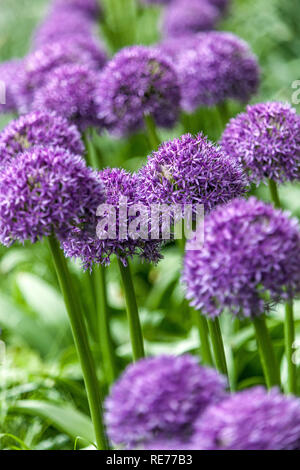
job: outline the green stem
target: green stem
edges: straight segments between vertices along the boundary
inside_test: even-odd
[[[109,320],[109,309],[107,300],[106,279],[106,274],[105,267],[101,265],[94,267],[93,274],[95,282],[97,313],[98,320],[99,342],[102,352],[103,365],[105,372],[105,376],[109,385],[113,383],[116,377],[114,350],[111,335]]]
[[[278,190],[276,182],[270,179],[269,180],[268,182],[271,199],[276,209],[277,208],[281,208],[281,204],[278,192]]]
[[[144,115],[144,120],[148,138],[149,142],[150,145],[152,150],[157,150],[161,143],[160,139],[158,135],[155,122],[152,116],[150,115]]]
[[[102,163],[100,154],[97,151],[92,141],[92,133],[88,130],[83,134],[83,138],[86,150],[86,161],[88,165],[92,167],[97,169],[102,167]]]
[[[285,333],[285,349],[288,367],[288,386],[287,391],[291,394],[297,394],[297,370],[296,365],[293,361],[293,346],[295,339],[294,311],[293,306],[293,302],[291,301],[286,303],[285,312],[285,323],[284,327]]]
[[[141,358],[145,357],[142,331],[139,316],[135,293],[132,278],[130,266],[129,264],[125,267],[120,259],[118,260],[120,272],[124,288],[126,301],[128,319],[129,323],[130,335],[132,347],[134,362]]]
[[[280,384],[280,378],[279,369],[274,351],[273,345],[269,333],[266,323],[265,315],[261,315],[253,318],[253,322],[255,330],[259,351],[263,368],[267,386],[269,388]]]
[[[201,346],[201,355],[203,363],[212,366],[213,364],[213,360],[211,351],[210,347],[208,326],[206,318],[200,313],[197,311],[195,311],[195,319],[198,329]]]
[[[214,353],[215,361],[217,368],[221,373],[228,376],[228,372],[227,368],[226,359],[222,335],[218,318],[213,319],[215,320],[208,320],[208,326],[212,343]]]
[[[80,306],[80,302],[77,296],[77,289],[73,287],[72,279],[68,270],[67,263],[57,240],[54,236],[48,238],[49,246],[53,259],[59,283],[64,299],[70,322],[74,340],[81,366],[87,394],[91,416],[95,432],[96,442],[98,449],[104,450],[108,448],[103,422],[102,397],[99,385],[92,355],[89,347],[87,334]]]

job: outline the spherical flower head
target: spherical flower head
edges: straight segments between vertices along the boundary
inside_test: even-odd
[[[224,149],[240,162],[241,162],[248,172],[251,181],[255,183],[266,182],[271,179],[279,183],[287,181],[300,181],[300,117],[290,105],[278,102],[269,102],[267,103],[260,103],[252,106],[248,106],[246,112],[240,114],[229,122],[222,137],[221,143]]]
[[[94,23],[89,18],[78,11],[69,9],[53,11],[40,26],[35,33],[33,39],[35,46],[40,46],[63,40],[66,38],[79,35],[86,36],[90,36],[94,29]]]
[[[18,84],[20,73],[22,66],[22,61],[17,59],[13,59],[0,64],[0,83],[2,84],[1,93],[1,98],[4,98],[5,104],[0,99],[0,114],[4,113],[17,112],[18,90]]]
[[[122,50],[110,61],[101,74],[96,92],[97,102],[99,108],[98,112],[100,119],[104,119],[107,128],[117,135],[125,135],[143,128],[144,124],[144,115],[152,115],[157,125],[164,127],[172,127],[176,121],[179,113],[180,92],[176,73],[170,61],[166,59],[157,51],[149,47],[139,46],[133,46]]]
[[[65,11],[65,10],[73,12],[75,11],[82,14],[86,15],[92,19],[96,21],[100,13],[100,6],[98,0],[54,0],[52,7],[52,11],[56,12]]]
[[[178,438],[191,435],[195,419],[202,413],[209,404],[224,398],[226,382],[215,370],[199,366],[195,358],[189,355],[181,356],[162,356],[140,360],[136,363],[129,366],[113,387],[107,400],[105,418],[109,437],[114,444],[131,448],[145,445],[155,439]]]
[[[55,234],[59,237],[64,237],[75,224],[81,224],[81,219],[87,208],[96,207],[104,201],[103,188],[96,176],[95,172],[86,166],[85,162],[80,156],[76,156],[65,150],[57,147],[35,147],[11,160],[11,164],[1,169],[0,174],[0,242],[8,246],[16,241],[23,242],[29,240],[33,243],[45,236]]]
[[[106,227],[106,223],[103,231],[99,233],[98,228],[98,224],[103,219],[94,212],[90,212],[84,223],[79,227],[74,228],[69,234],[63,245],[65,253],[67,257],[76,258],[81,260],[85,270],[91,270],[94,264],[98,264],[109,265],[111,258],[114,254],[126,266],[129,258],[131,258],[135,255],[146,261],[156,263],[161,259],[161,246],[160,242],[150,239],[150,235],[146,238],[142,236],[135,238],[131,237],[128,228],[134,217],[128,213],[134,204],[141,204],[140,194],[137,182],[137,176],[119,168],[102,170],[98,174],[99,180],[105,189],[106,204],[115,210],[116,218],[115,220],[116,232],[114,237],[109,234],[110,227]],[[108,208],[108,212],[106,222],[110,218]],[[119,214],[121,210],[123,215]]]
[[[212,4],[205,0],[201,1],[197,0],[174,0],[165,10],[163,22],[163,33],[165,37],[184,37],[202,31],[206,31],[214,29],[220,17],[220,11]]]
[[[57,146],[78,155],[83,155],[84,151],[84,146],[81,140],[81,135],[75,126],[70,124],[66,119],[53,113],[45,111],[37,111],[22,116],[16,120],[9,123],[5,129],[0,134],[0,166],[10,163],[13,158],[35,146]]]
[[[220,32],[208,32],[198,34],[198,46],[194,41],[190,48],[188,43],[186,48],[182,48],[179,53],[176,59],[176,70],[178,74],[181,86],[182,98],[182,106],[185,111],[192,112],[198,107],[203,106],[213,106],[223,102],[227,99],[235,99],[242,102],[247,102],[258,89],[259,81],[259,67],[256,58],[245,41],[230,33]]]
[[[19,107],[21,112],[27,112],[30,108],[35,92],[44,85],[49,82],[55,69],[67,64],[87,64],[91,68],[98,70],[102,68],[106,60],[106,56],[99,43],[89,36],[85,37],[80,36],[75,38],[66,38],[62,41],[59,41],[44,45],[27,56],[24,61],[24,68],[22,76],[19,100]]]
[[[228,201],[243,194],[246,190],[246,180],[242,169],[240,165],[200,133],[195,137],[189,134],[162,144],[157,151],[152,153],[148,158],[147,164],[138,171],[141,191],[146,201],[151,204],[195,204],[204,204],[204,210],[208,212],[217,205]]]
[[[193,306],[209,317],[215,317],[219,315],[227,308],[231,313],[246,317],[252,317],[261,315],[275,303],[283,299],[291,298],[300,293],[300,228],[296,219],[290,219],[287,214],[251,197],[249,200],[238,199],[216,209],[205,219],[204,230],[204,246],[197,249],[197,245],[192,241],[188,242],[184,263],[183,280],[186,287],[186,295]]]
[[[98,74],[87,65],[68,64],[55,69],[49,78],[49,81],[36,92],[32,106],[33,109],[43,109],[51,111],[63,116],[78,127],[82,131],[91,126],[101,128],[102,123],[97,117],[97,111],[94,96],[95,86],[98,80]]]
[[[195,425],[196,430],[193,440],[194,448],[204,450],[300,450],[300,398],[282,395],[276,388],[268,392],[262,387],[255,387],[235,394],[220,403],[209,407]]]

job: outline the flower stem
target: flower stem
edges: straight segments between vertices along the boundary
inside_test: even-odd
[[[148,115],[144,114],[144,120],[148,138],[149,142],[150,145],[152,150],[157,150],[161,143],[161,142],[158,135],[155,122],[152,116],[148,114]]]
[[[114,350],[112,342],[109,320],[109,309],[107,300],[106,279],[106,269],[103,265],[94,266],[93,273],[95,283],[97,314],[98,322],[99,342],[102,352],[103,365],[105,372],[105,376],[109,385],[113,383],[116,377]]]
[[[203,363],[212,366],[213,364],[213,360],[211,351],[210,347],[208,326],[206,318],[200,313],[197,311],[195,311],[195,321],[197,325],[198,329],[201,346],[201,355]]]
[[[122,261],[118,259],[119,267],[122,280],[125,292],[128,319],[129,323],[130,335],[132,347],[134,362],[141,358],[145,357],[142,331],[139,316],[135,293],[132,278],[130,266],[129,264],[125,267],[122,262]]]
[[[265,315],[261,315],[253,318],[253,322],[256,334],[257,341],[262,364],[266,381],[267,387],[270,388],[277,385],[280,385],[280,378],[279,369],[274,351],[273,346],[266,323]]]
[[[228,376],[228,372],[227,367],[224,346],[220,326],[218,318],[212,320],[208,320],[208,326],[212,343],[214,353],[215,361],[217,368],[221,373]]]
[[[292,355],[293,357],[293,346],[295,339],[294,312],[293,305],[293,301],[291,298],[290,301],[286,303],[285,310],[285,320],[284,324],[285,342],[285,351],[288,367],[288,383],[287,389],[289,393],[296,394],[297,382],[296,375],[297,371],[296,366],[293,362]],[[277,186],[276,182],[272,180],[269,180],[269,185],[270,195],[275,207],[278,208],[282,208]]]
[[[293,306],[293,302],[291,301],[286,303],[285,310],[285,323],[284,327],[285,335],[285,349],[288,367],[288,380],[287,389],[288,393],[297,395],[297,370],[296,365],[293,361],[293,346],[295,339],[294,311]]]
[[[80,302],[77,296],[77,290],[73,285],[71,276],[68,269],[66,260],[55,237],[52,236],[48,238],[49,247],[52,255],[59,283],[64,299],[72,330],[74,340],[81,366],[87,394],[91,416],[95,432],[96,443],[99,450],[104,450],[108,448],[103,422],[102,397],[97,377],[95,366],[88,342],[88,338],[80,306]]]

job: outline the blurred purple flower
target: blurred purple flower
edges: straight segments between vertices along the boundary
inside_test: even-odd
[[[246,112],[240,114],[229,122],[224,132],[221,143],[225,151],[231,155],[244,165],[249,174],[250,180],[256,183],[265,182],[270,178],[279,183],[287,181],[300,181],[300,117],[290,105],[278,102],[269,102],[256,104],[252,106],[248,106]]]
[[[279,210],[275,210],[272,205],[261,202],[252,197],[248,200],[237,199],[214,210],[205,220],[205,244],[196,251],[194,242],[188,242],[184,264],[183,281],[186,287],[186,297],[191,301],[191,305],[209,317],[219,316],[226,308],[234,314],[246,317],[262,315],[272,304],[284,299],[291,298],[300,293],[300,228],[297,220],[289,218],[287,214]],[[189,243],[193,243],[193,248],[189,251]]]

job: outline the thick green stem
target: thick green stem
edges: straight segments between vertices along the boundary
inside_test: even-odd
[[[110,386],[113,383],[116,377],[114,349],[111,337],[109,311],[107,299],[106,280],[106,274],[105,267],[101,265],[94,267],[93,274],[95,285],[98,323],[99,341],[102,353],[103,365],[107,382]]]
[[[293,346],[295,339],[294,311],[293,306],[293,301],[286,303],[285,312],[285,323],[284,327],[285,333],[285,349],[288,368],[288,385],[287,389],[288,393],[297,395],[297,369],[296,365],[293,360]]]
[[[161,143],[160,139],[158,135],[155,122],[152,116],[150,115],[144,115],[144,120],[147,133],[148,140],[152,150],[157,150]]]
[[[131,341],[134,361],[136,361],[141,358],[145,357],[142,331],[139,316],[135,293],[134,287],[132,279],[131,270],[129,264],[125,267],[122,262],[123,261],[118,260],[119,266],[120,271],[125,293],[127,311]]]
[[[204,364],[212,366],[213,364],[213,360],[211,351],[210,347],[208,326],[206,318],[200,313],[196,310],[194,314],[195,317],[195,321],[198,328],[199,335],[201,347],[200,349],[201,353],[202,360]]]
[[[88,338],[80,306],[80,302],[77,296],[77,289],[73,286],[72,279],[69,272],[65,258],[57,240],[54,236],[48,237],[49,246],[53,259],[58,279],[65,303],[70,322],[74,340],[81,366],[87,394],[91,416],[95,432],[96,442],[98,449],[104,450],[108,448],[103,422],[102,397],[96,372],[95,366],[88,342]]]
[[[274,351],[273,345],[269,333],[266,323],[265,315],[261,315],[253,318],[253,322],[255,330],[259,351],[263,368],[267,386],[269,388],[280,385],[280,378],[279,369]]]
[[[216,366],[219,371],[224,375],[228,375],[225,352],[224,347],[219,321],[216,317],[214,320],[208,320],[208,325],[213,348]]]
[[[92,135],[92,131],[87,130],[83,135],[83,138],[86,150],[86,161],[88,165],[96,169],[102,167],[102,161],[101,157],[100,152],[94,145],[92,141],[93,136]]]
[[[270,179],[269,178],[268,185],[269,183],[269,188],[271,199],[273,203],[276,208],[281,208],[281,204],[279,196],[276,182]]]

